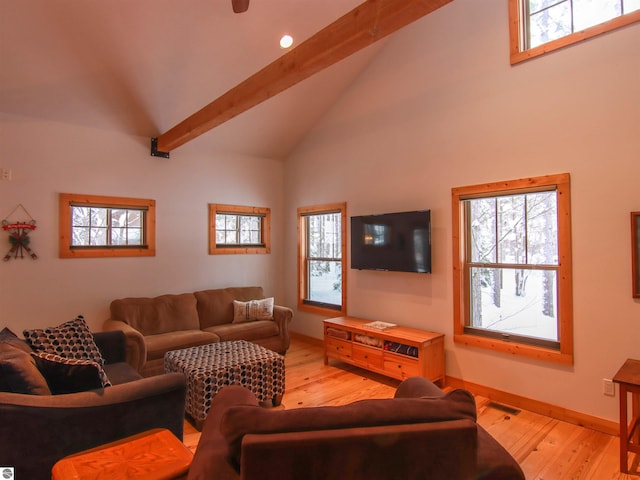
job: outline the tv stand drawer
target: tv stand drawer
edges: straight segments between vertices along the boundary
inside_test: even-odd
[[[353,353],[352,357],[354,362],[365,368],[383,368],[383,352],[379,348],[359,346],[354,344],[353,347]]]
[[[347,359],[352,359],[352,346],[351,342],[328,337],[330,338],[325,339],[325,351],[329,356]]]
[[[403,379],[413,376],[420,376],[420,370],[417,359],[414,361],[405,360],[400,358],[396,355],[392,356],[387,354],[384,361],[384,370],[392,376],[396,378]]]

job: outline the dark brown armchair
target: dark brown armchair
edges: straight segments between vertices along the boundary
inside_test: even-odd
[[[0,392],[0,465],[15,467],[15,478],[35,480],[51,478],[51,469],[58,460],[68,455],[154,428],[167,428],[182,441],[184,424],[184,410],[186,386],[184,377],[180,374],[166,374],[144,379],[125,361],[125,335],[119,331],[94,333],[94,339],[105,360],[104,369],[112,383],[110,387],[74,393],[55,395],[38,395],[4,392]]]

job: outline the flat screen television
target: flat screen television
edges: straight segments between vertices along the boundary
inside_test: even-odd
[[[430,210],[413,211],[351,217],[351,269],[431,273],[431,255]]]

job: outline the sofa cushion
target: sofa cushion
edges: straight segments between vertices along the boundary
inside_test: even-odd
[[[50,395],[51,393],[45,378],[40,372],[37,367],[34,359],[24,349],[16,347],[9,342],[2,341],[0,344],[0,391],[25,394],[44,395]]]
[[[118,385],[142,379],[144,377],[129,364],[125,362],[116,362],[118,363],[105,364],[104,370],[109,380],[112,385]]]
[[[184,294],[169,294],[151,298],[128,298],[113,300],[110,306],[111,318],[125,322],[146,336],[184,330],[196,330],[200,328],[196,306],[196,298],[189,292]]]
[[[35,352],[30,355],[32,355],[38,368],[46,380],[52,394],[60,394],[71,393],[103,388],[111,385],[101,365],[91,360],[66,358],[58,355],[41,352]]]
[[[12,331],[6,327],[0,332],[0,344],[7,344],[17,348],[27,353],[31,353],[33,351],[29,345],[22,339],[21,339]]]
[[[362,400],[348,405],[335,407],[331,406],[276,411],[252,406],[240,406],[230,407],[222,419],[221,431],[229,445],[230,456],[239,463],[242,439],[247,433],[258,434],[321,430],[373,426],[396,425],[408,423],[420,423],[464,419],[476,421],[476,409],[474,397],[466,390],[456,389],[439,398],[411,398]]]
[[[197,308],[200,321],[200,328],[204,329],[213,326],[224,324],[232,324],[234,316],[233,300],[245,302],[252,300],[264,298],[264,293],[262,287],[231,287],[222,289],[214,289],[195,292],[194,294],[197,300]]]
[[[41,329],[24,330],[23,333],[26,341],[35,352],[43,352],[53,354],[72,359],[89,359],[101,365],[104,365],[104,360],[95,342],[92,334],[82,315],[78,315],[75,319],[64,323],[58,326]]]
[[[260,340],[279,335],[279,328],[276,322],[269,320],[258,320],[239,324],[226,324],[207,328],[205,331],[216,334],[222,341],[245,340],[249,341]]]
[[[234,299],[234,318],[232,323],[235,324],[249,322],[257,320],[273,320],[274,297],[265,298],[265,299],[251,300],[245,303]]]
[[[147,346],[147,360],[159,359],[163,358],[166,352],[172,350],[176,350],[213,343],[220,341],[219,337],[213,333],[200,330],[183,330],[173,332],[147,336],[145,339]]]

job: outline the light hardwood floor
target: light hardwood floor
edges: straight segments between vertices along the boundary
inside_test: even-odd
[[[522,467],[528,480],[554,480],[567,479],[602,480],[606,479],[627,480],[640,480],[640,455],[636,456],[631,466],[636,475],[628,475],[619,473],[619,438],[524,410],[506,411],[483,396],[476,396],[479,423],[495,437],[516,459]],[[302,338],[295,337],[285,358],[286,374],[286,389],[282,404],[287,409],[325,405],[342,405],[366,398],[391,398],[400,381],[381,376],[352,366],[332,361],[327,367],[323,362],[321,342],[309,342]],[[201,434],[186,421],[184,443],[194,452]]]

